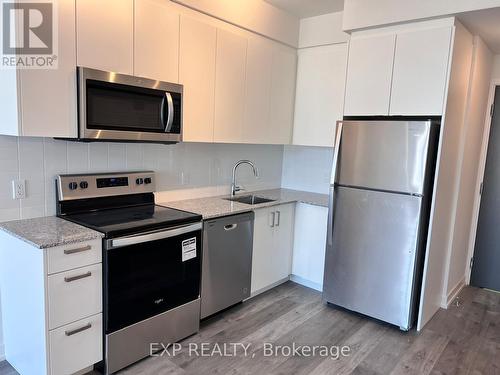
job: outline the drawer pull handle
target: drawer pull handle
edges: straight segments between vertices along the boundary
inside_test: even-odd
[[[88,324],[82,327],[69,331],[65,331],[65,335],[67,336],[71,336],[73,335],[81,332],[91,328],[93,324],[89,323]]]
[[[91,250],[92,247],[90,245],[86,245],[88,246],[78,248],[70,249],[68,249],[64,250],[64,254],[68,255],[85,251]]]
[[[225,225],[224,228],[224,230],[229,231],[237,228],[237,224],[228,224],[230,225]]]
[[[74,276],[70,277],[66,277],[64,278],[65,282],[70,282],[81,279],[89,277],[93,274],[90,271],[84,274]]]

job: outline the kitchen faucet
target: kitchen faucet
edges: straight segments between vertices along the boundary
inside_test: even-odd
[[[240,160],[234,165],[232,173],[231,196],[235,196],[236,192],[243,190],[241,187],[236,185],[236,171],[238,166],[242,164],[247,164],[251,166],[255,177],[258,178],[259,176],[258,170],[254,163],[249,160]]]

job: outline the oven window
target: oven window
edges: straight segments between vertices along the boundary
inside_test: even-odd
[[[105,316],[106,320],[105,327],[106,333],[110,333],[168,310],[197,299],[200,293],[201,255],[201,230],[171,238],[154,241],[105,251]],[[196,256],[191,252],[183,257],[182,241],[191,245],[193,237],[196,242]]]
[[[86,80],[87,90],[87,128],[91,129],[106,130],[131,131],[156,132],[164,132],[167,113],[167,106],[165,102],[165,92],[161,90],[157,90],[106,82]]]

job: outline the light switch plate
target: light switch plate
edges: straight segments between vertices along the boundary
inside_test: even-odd
[[[13,199],[24,199],[26,196],[26,181],[24,180],[14,180],[12,181],[13,195]]]

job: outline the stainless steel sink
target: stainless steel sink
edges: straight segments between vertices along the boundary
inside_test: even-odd
[[[270,202],[274,202],[276,200],[256,196],[254,195],[247,195],[243,196],[239,196],[228,198],[223,198],[226,200],[233,201],[245,204],[253,205],[258,204]]]

